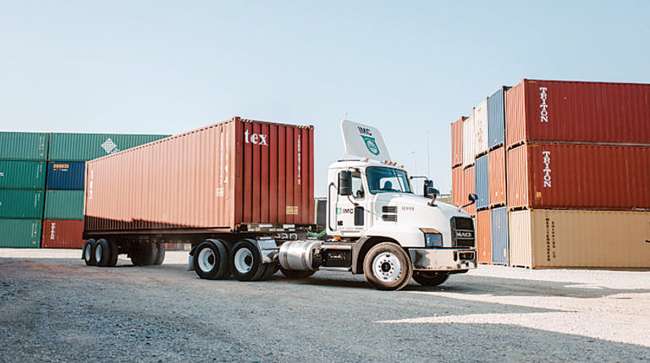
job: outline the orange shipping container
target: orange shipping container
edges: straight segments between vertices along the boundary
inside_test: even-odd
[[[505,147],[502,146],[489,152],[488,159],[488,174],[489,180],[488,184],[489,190],[489,203],[491,207],[506,205],[506,174],[505,151]]]
[[[173,230],[179,232],[191,232],[195,230],[215,232],[244,231],[249,224],[287,224],[310,225],[314,221],[313,175],[313,151],[314,135],[312,126],[298,126],[241,119],[236,117],[229,121],[153,142],[148,144],[87,162],[86,177],[85,224],[86,232]]]
[[[456,121],[451,123],[451,136],[452,158],[452,167],[460,166],[463,162],[463,122],[467,117],[462,117]]]
[[[511,208],[524,207],[539,209],[586,209],[621,210],[650,209],[650,147],[583,144],[530,144],[517,147],[508,151],[507,174],[507,184],[508,204]]]
[[[83,245],[83,229],[84,225],[82,220],[43,220],[43,230],[41,248],[59,248],[80,249]]]
[[[476,244],[478,256],[478,263],[491,264],[492,260],[491,223],[491,214],[490,210],[481,210],[483,211],[478,211],[476,221]]]
[[[464,191],[464,172],[462,166],[458,166],[452,169],[452,203],[457,206],[461,206],[461,205],[465,204],[464,200],[467,200],[467,196],[463,197]]]
[[[464,169],[464,174],[463,193],[464,193],[461,197],[461,205],[469,204],[468,195],[476,193],[475,182],[475,166],[471,166]],[[470,215],[475,216],[476,214],[476,203],[474,203],[463,209]]]

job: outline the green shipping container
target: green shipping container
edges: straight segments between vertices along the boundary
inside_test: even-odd
[[[0,247],[11,248],[39,248],[41,237],[42,224],[40,219],[0,219]]]
[[[20,190],[0,189],[0,218],[16,218],[39,219],[43,216],[44,195],[43,191],[27,190]]]
[[[45,187],[46,163],[37,161],[18,161],[0,160],[0,189],[44,189]]]
[[[66,133],[52,133],[50,139],[50,144],[48,160],[83,161],[90,160],[148,143],[166,137],[166,135],[139,135],[117,134],[88,134]]]
[[[80,220],[83,220],[84,195],[84,191],[68,190],[48,190],[46,194],[45,215],[44,219]]]
[[[45,133],[10,132],[0,132],[0,159],[5,160],[46,160],[48,146],[49,134]]]

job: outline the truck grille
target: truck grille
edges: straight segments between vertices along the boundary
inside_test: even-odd
[[[458,217],[451,217],[451,231],[452,243],[454,247],[475,247],[475,239],[474,224],[472,218]]]

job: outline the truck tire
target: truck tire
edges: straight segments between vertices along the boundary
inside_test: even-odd
[[[117,264],[119,253],[120,252],[118,244],[114,241],[112,240],[108,240],[108,241],[110,248],[110,258],[107,265],[109,267],[115,267]]]
[[[287,270],[281,267],[280,266],[280,270],[283,275],[287,278],[292,279],[303,279],[312,276],[315,272],[316,271],[306,270]]]
[[[408,284],[413,273],[410,259],[405,251],[399,245],[389,242],[384,242],[376,245],[369,250],[364,259],[363,265],[365,278],[368,283],[377,289],[382,290],[399,290]]]
[[[165,248],[161,245],[157,245],[156,257],[153,264],[156,265],[162,265],[164,261],[165,257]]]
[[[130,254],[132,263],[137,266],[146,266],[153,265],[155,261],[157,254],[157,249],[155,245],[151,243],[144,243],[139,246],[133,251]]]
[[[277,266],[276,268],[277,263],[270,263],[272,264],[268,264],[264,265],[266,269],[265,273],[262,276],[260,280],[262,281],[266,281],[271,279],[273,275],[277,272]]]
[[[212,240],[201,243],[196,249],[194,256],[194,269],[197,275],[202,279],[207,279],[212,280],[221,279],[227,276],[229,267],[227,251],[222,241],[217,240]]]
[[[413,272],[413,279],[419,284],[423,286],[437,286],[445,282],[448,278],[450,274],[443,272]]]
[[[106,239],[99,239],[94,245],[94,249],[93,253],[96,265],[100,267],[107,267],[111,261],[111,247],[109,243]]]
[[[85,242],[85,243],[82,250],[82,258],[87,266],[95,266],[96,264],[93,254],[94,244],[96,243],[94,239],[90,239]]]
[[[256,244],[249,240],[243,240],[238,242],[233,246],[231,254],[232,268],[232,273],[234,278],[240,281],[258,281],[263,277],[267,270],[267,265],[262,264],[262,257]]]

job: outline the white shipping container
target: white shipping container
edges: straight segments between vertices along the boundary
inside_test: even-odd
[[[487,101],[487,97],[475,107],[473,112],[474,120],[475,143],[474,150],[476,156],[484,154],[488,152],[488,124]]]
[[[475,164],[475,154],[474,150],[475,144],[474,140],[475,136],[474,125],[474,118],[471,114],[463,123],[463,168]]]

